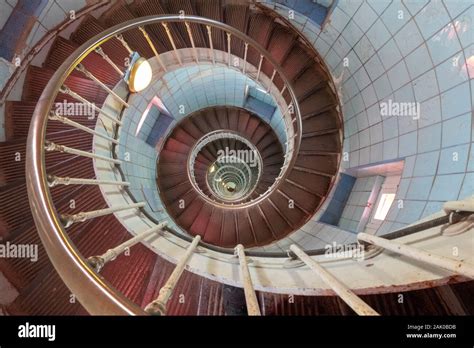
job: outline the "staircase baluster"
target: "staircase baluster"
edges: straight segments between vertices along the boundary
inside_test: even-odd
[[[335,293],[359,315],[370,315],[375,316],[379,314],[367,304],[351,290],[348,288],[318,263],[297,246],[293,244],[290,246],[290,250],[302,261],[321,278],[323,282],[327,284]]]
[[[120,41],[120,42],[128,52],[130,56],[132,53],[133,55],[133,51],[125,40],[123,36],[123,35],[120,34],[115,36],[118,41]]]
[[[107,250],[103,255],[89,257],[87,260],[90,266],[98,273],[101,271],[105,264],[116,259],[116,257],[140,242],[149,237],[157,233],[161,232],[163,228],[167,225],[167,222],[163,222],[135,236],[114,248]]]
[[[148,43],[150,47],[154,53],[160,65],[166,73],[167,70],[166,67],[161,59],[161,58],[154,44],[149,35],[146,31],[144,27],[138,27],[139,29],[142,33]]]
[[[206,26],[209,40],[211,53],[212,57],[212,60],[214,65],[216,64],[215,59],[213,44],[212,35],[212,27],[208,25]]]
[[[474,279],[474,266],[471,265],[461,260],[451,259],[447,257],[433,254],[429,252],[407,245],[391,240],[386,239],[365,233],[359,233],[357,236],[358,240],[380,247],[415,260],[420,261],[442,268],[469,278]]]
[[[185,22],[185,25],[187,30],[188,36],[190,40],[192,46],[193,52],[195,59],[196,62],[199,63],[198,55],[197,50],[195,46],[194,38],[193,37],[190,25],[188,22]]]
[[[145,311],[151,314],[158,315],[166,315],[166,306],[181,276],[184,271],[187,264],[189,260],[193,254],[201,238],[199,235],[196,235],[188,247],[185,253],[176,265],[176,266],[172,273],[163,287],[159,290],[159,296],[145,307]]]
[[[56,144],[52,142],[48,141],[46,141],[45,150],[49,152],[53,152],[51,151],[66,153],[81,156],[96,159],[98,159],[117,164],[121,164],[122,160],[114,159],[110,157],[99,155],[85,151],[72,148],[62,145]]]
[[[231,65],[231,33],[227,33],[227,38],[228,54],[228,66],[230,69]]]
[[[75,214],[70,215],[68,214],[61,214],[61,219],[66,228],[71,226],[73,223],[82,222],[95,218],[111,214],[115,212],[139,208],[146,206],[144,202],[139,203],[128,204],[92,211],[86,212],[82,212]]]
[[[173,48],[173,49],[175,56],[179,63],[179,65],[182,65],[182,62],[180,57],[177,51],[177,47],[176,46],[170,30],[167,23],[162,23],[163,27],[164,27],[167,34],[169,40]]]
[[[81,72],[86,76],[95,82],[115,98],[123,105],[127,107],[131,106],[124,100],[115,92],[106,85],[91,73],[81,64],[78,64],[75,69]]]
[[[95,130],[80,124],[76,122],[69,119],[69,118],[52,113],[49,117],[49,120],[54,120],[81,130],[86,132],[97,136],[107,140],[115,144],[119,144],[118,140],[110,137]]]
[[[274,69],[272,74],[270,80],[271,83],[269,85],[266,91],[267,91],[268,94],[270,92],[271,84],[272,82],[273,84],[273,81],[275,77],[277,71],[275,70],[277,69]]]
[[[257,83],[259,80],[260,75],[263,62],[264,56],[262,55],[260,55],[260,59],[259,63],[258,68],[256,79]]]
[[[113,62],[103,50],[101,47],[99,47],[95,49],[96,54],[97,53],[113,67],[122,77],[125,75],[123,71]]]
[[[64,85],[60,88],[60,92],[69,95],[73,98],[81,102],[90,106],[99,113],[99,117],[101,114],[113,122],[119,124],[117,125],[122,125],[122,122],[104,111],[93,103],[87,100],[75,92],[65,85]]]
[[[241,280],[243,284],[245,295],[248,315],[255,316],[260,316],[261,314],[254,288],[252,282],[246,258],[244,251],[244,247],[240,244],[235,247],[235,250],[239,259],[240,269],[240,274]]]
[[[243,66],[243,74],[245,74],[246,70],[247,60],[248,48],[249,44],[246,42],[245,43],[244,59]]]
[[[80,178],[60,177],[52,175],[48,175],[48,187],[54,187],[58,185],[110,185],[125,186],[129,186],[130,184],[129,182],[109,180],[104,180],[88,179]]]

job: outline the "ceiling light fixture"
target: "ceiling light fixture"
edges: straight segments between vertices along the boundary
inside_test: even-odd
[[[131,92],[136,93],[141,91],[148,87],[152,79],[152,70],[151,66],[146,58],[142,57],[136,52],[134,52],[131,57],[131,61],[124,78],[128,83]]]

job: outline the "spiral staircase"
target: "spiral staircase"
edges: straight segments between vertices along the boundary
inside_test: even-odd
[[[232,313],[232,285],[244,289],[249,314],[283,315],[358,314],[404,314],[451,313],[450,306],[436,307],[432,305],[448,291],[468,304],[465,283],[426,288],[410,292],[408,296],[425,305],[417,308],[397,307],[393,300],[395,293],[370,291],[348,298],[341,295],[342,284],[336,279],[333,290],[322,291],[318,296],[298,296],[290,306],[286,297],[292,290],[283,290],[264,280],[257,294],[251,286],[256,270],[248,271],[254,259],[271,260],[269,265],[291,273],[284,262],[296,263],[298,258],[312,269],[317,268],[308,257],[324,253],[295,246],[286,253],[265,252],[258,249],[286,237],[309,221],[320,208],[334,185],[342,156],[343,128],[338,97],[327,69],[318,55],[280,15],[251,2],[219,1],[166,1],[144,0],[128,4],[119,0],[99,17],[86,16],[68,39],[57,36],[42,67],[31,65],[27,69],[21,101],[7,101],[6,106],[8,140],[0,145],[0,215],[2,240],[17,244],[40,244],[38,261],[33,263],[26,259],[0,259],[1,271],[20,292],[14,302],[1,310],[7,314],[130,314],[221,315]],[[158,221],[128,189],[128,179],[120,168],[125,160],[118,157],[122,114],[110,115],[104,108],[114,100],[126,109],[131,95],[116,88],[122,81],[125,60],[133,51],[154,62],[158,70],[198,62],[196,50],[200,48],[208,50],[210,64],[231,65],[231,55],[246,63],[236,68],[258,82],[266,81],[269,93],[279,96],[285,126],[286,142],[282,143],[272,126],[252,110],[228,105],[210,106],[187,115],[174,125],[157,148],[156,178],[159,197],[169,219]],[[65,101],[96,105],[97,118],[90,119],[84,114],[75,121],[51,113],[53,103]],[[195,266],[186,267],[193,254],[208,260],[216,259],[240,273],[240,281],[225,281],[211,269],[207,273]],[[224,166],[219,163],[219,149],[252,151],[257,157],[257,168],[236,165]],[[137,216],[151,227],[146,230],[131,230],[116,213],[124,211]],[[127,205],[112,205],[103,188],[110,185],[119,188]],[[97,177],[98,165],[106,165],[118,180],[105,180]],[[172,247],[158,250],[151,240],[165,238]],[[111,148],[106,156],[97,152],[98,140]],[[220,189],[221,180],[232,182],[232,189]],[[195,51],[187,61],[183,50]],[[184,304],[173,294],[181,294],[187,299]],[[219,56],[220,51],[225,62],[216,62]],[[377,241],[360,241],[367,246]]]

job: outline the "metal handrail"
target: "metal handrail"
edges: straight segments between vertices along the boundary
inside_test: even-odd
[[[46,127],[51,108],[58,93],[65,80],[77,65],[90,53],[109,39],[128,30],[152,23],[179,22],[191,21],[191,22],[215,26],[233,33],[240,38],[245,35],[241,34],[238,30],[224,24],[208,19],[192,16],[164,15],[166,16],[152,16],[131,20],[111,28],[93,38],[78,48],[74,54],[65,60],[52,77],[45,88],[37,104],[32,119],[27,142],[26,175],[28,194],[33,215],[39,234],[51,261],[65,283],[87,310],[92,313],[131,315],[144,314],[146,313],[120,293],[94,271],[90,264],[85,260],[71,241],[64,227],[60,216],[53,205],[45,163],[45,143]],[[290,253],[262,253],[242,250],[240,257],[245,256],[274,257],[295,257]],[[208,249],[226,254],[232,249],[220,248],[203,243],[199,243]],[[297,131],[301,132],[301,121],[298,104],[295,103]],[[296,101],[294,94],[284,75],[278,70],[292,97]],[[297,140],[292,150],[297,154],[301,135],[296,133]],[[191,242],[192,237],[173,234],[181,239]],[[295,158],[294,154],[286,167],[290,169]],[[319,250],[305,253],[311,255],[319,254]],[[410,233],[415,233],[421,226],[417,225]],[[438,219],[435,224],[441,224],[446,219]],[[274,64],[273,59],[268,55],[267,60]],[[257,44],[251,39],[245,38],[248,42]],[[409,234],[408,228],[401,234]],[[430,224],[424,222],[425,226],[434,227]],[[194,246],[198,245],[198,240],[194,240]]]
[[[250,44],[271,63],[280,75],[292,98],[296,102],[296,97],[281,68],[268,52],[254,40],[233,27],[210,19],[194,16],[165,15],[161,16],[149,16],[128,21],[110,28],[92,38],[78,48],[75,53],[68,57],[53,75],[44,89],[33,114],[27,142],[26,175],[27,186],[30,204],[38,232],[51,261],[65,283],[87,310],[92,313],[125,314],[135,315],[144,313],[142,309],[137,306],[117,291],[93,270],[71,241],[65,230],[60,217],[53,204],[51,194],[49,190],[46,170],[44,150],[47,120],[55,99],[66,79],[88,54],[96,50],[108,40],[129,30],[151,24],[173,22],[183,23],[187,21],[219,28],[232,34]],[[301,119],[298,104],[295,102],[296,121],[294,125],[298,135],[295,144],[297,150],[301,136]],[[297,157],[292,156],[293,163]]]
[[[194,171],[194,163],[197,156],[204,147],[213,141],[225,138],[231,138],[239,141],[243,143],[253,151],[258,157],[258,174],[254,186],[255,188],[261,178],[263,161],[261,155],[256,146],[251,143],[251,141],[241,134],[235,131],[225,130],[216,130],[206,134],[196,141],[196,142],[189,153],[187,161],[187,174],[194,189],[201,194],[202,198],[206,200],[206,202],[215,206],[226,208],[242,208],[250,205],[245,202],[240,203],[236,202],[231,205],[221,202],[214,201],[204,193],[197,183]],[[245,200],[251,193],[239,198],[239,202]]]

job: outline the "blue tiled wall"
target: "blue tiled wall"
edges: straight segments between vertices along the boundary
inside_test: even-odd
[[[445,201],[462,199],[474,194],[472,181],[474,170],[473,139],[474,68],[474,40],[473,29],[474,8],[472,0],[409,0],[393,1],[371,0],[339,0],[328,23],[322,31],[317,20],[302,16],[289,20],[312,43],[328,66],[340,92],[344,122],[344,151],[349,154],[348,161],[342,161],[342,170],[404,158],[405,164],[396,198],[401,204],[394,204],[380,229],[385,233],[418,220],[439,210]],[[399,103],[416,102],[420,107],[420,118],[384,116],[380,112],[380,104],[388,100]],[[286,12],[281,1],[266,1],[269,7],[288,17],[288,8],[299,5],[297,1],[286,1]],[[346,57],[349,64],[343,65]]]

